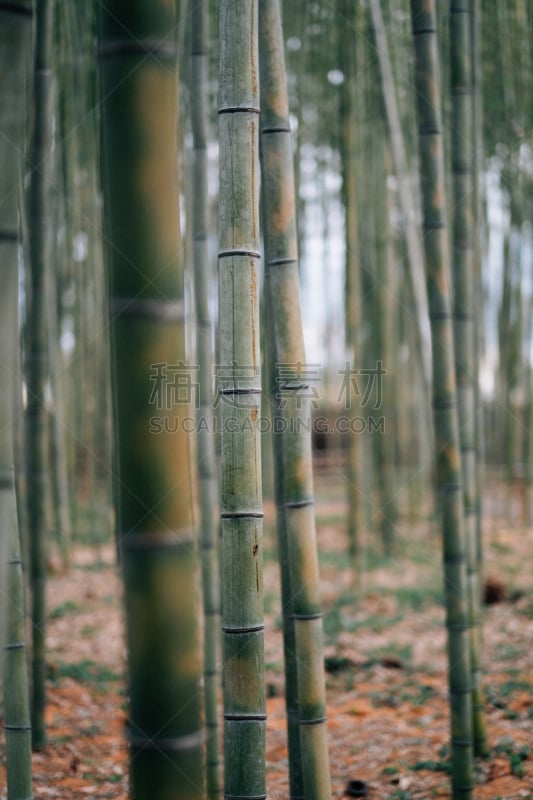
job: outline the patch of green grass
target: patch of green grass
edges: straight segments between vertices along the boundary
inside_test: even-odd
[[[56,682],[65,678],[70,678],[81,683],[103,683],[121,680],[122,675],[104,666],[98,665],[93,660],[85,659],[81,661],[72,663],[59,662],[52,667],[51,672],[51,678]]]
[[[512,678],[502,683],[499,687],[499,692],[504,698],[512,695],[519,691],[524,691],[533,692],[533,683],[522,679],[517,679]]]
[[[50,742],[52,746],[60,744],[70,743],[76,738],[74,735],[67,734],[63,735],[57,736],[50,735]]]
[[[507,756],[512,774],[520,778],[524,777],[525,773],[523,762],[528,759],[531,751],[526,745],[515,745],[511,737],[505,736],[495,747],[493,752]]]
[[[423,610],[435,605],[443,606],[444,601],[442,588],[438,585],[434,586],[420,587],[400,587],[396,589],[394,593],[400,608],[407,608],[418,611]]]
[[[325,611],[323,619],[323,625],[326,636],[334,637],[342,631],[351,632],[355,632],[363,629],[378,633],[388,628],[392,628],[403,619],[403,615],[399,614],[388,617],[377,614],[358,619],[348,614],[343,614],[338,604]]]
[[[385,775],[395,775],[399,773],[399,767],[392,765],[390,766],[384,767],[382,770],[382,774]]]
[[[347,521],[346,518],[346,514],[340,513],[326,513],[322,514],[317,512],[316,518],[316,522],[317,526],[333,525],[331,526],[340,525],[345,526]]]
[[[415,706],[424,706],[428,701],[437,696],[436,690],[432,686],[426,685],[418,685],[413,688],[413,690],[407,689],[403,691],[401,697],[402,701],[408,702]]]
[[[507,544],[505,544],[499,541],[495,540],[490,543],[490,549],[491,549],[502,555],[505,554],[509,554],[509,555],[513,553],[513,549]]]
[[[514,661],[520,657],[524,654],[524,647],[519,647],[512,645],[506,644],[502,644],[498,649],[498,653],[497,657],[502,660],[509,660]]]
[[[412,800],[412,795],[409,791],[405,790],[398,789],[391,794],[387,796],[386,800]]]
[[[98,631],[98,628],[92,625],[83,625],[80,632],[82,636],[87,637],[95,635]]]
[[[77,612],[80,608],[79,603],[71,600],[66,600],[66,601],[57,606],[50,612],[49,617],[51,619],[60,619],[71,613]]]
[[[532,597],[528,597],[528,601],[526,605],[521,605],[516,608],[516,612],[521,615],[525,616],[529,619],[533,619],[533,595]]]
[[[412,647],[410,644],[406,645],[401,645],[393,641],[388,646],[376,648],[370,651],[368,659],[364,666],[368,668],[373,666],[379,663],[385,659],[396,659],[400,661],[404,667],[408,666],[412,659]]]
[[[352,562],[351,558],[347,552],[338,552],[319,550],[318,554],[320,566],[331,566],[340,571],[352,567]]]

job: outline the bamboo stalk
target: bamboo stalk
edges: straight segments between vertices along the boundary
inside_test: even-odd
[[[121,553],[125,590],[130,706],[128,731],[132,793],[137,799],[201,798],[203,783],[200,672],[197,627],[196,551],[192,523],[189,444],[183,427],[173,424],[187,414],[192,397],[179,397],[178,388],[192,376],[186,364],[183,289],[183,267],[180,256],[179,205],[176,122],[179,117],[175,4],[159,0],[148,7],[140,0],[126,4],[117,0],[101,8],[99,53],[102,100],[102,177],[104,188],[104,220],[109,267],[116,447],[115,454],[115,486],[118,542]]]
[[[345,221],[345,334],[347,354],[352,367],[362,364],[362,310],[361,303],[362,287],[359,240],[358,197],[358,177],[357,94],[358,87],[355,52],[355,36],[351,21],[356,27],[361,8],[354,9],[350,0],[343,0],[340,10],[347,23],[341,30],[341,50],[345,65],[346,75],[341,94],[342,158],[342,168]],[[348,500],[348,542],[355,569],[357,582],[361,582],[362,566],[362,537],[365,523],[364,500],[365,465],[364,440],[354,426],[348,435],[347,480]],[[352,398],[347,410],[354,419],[363,413],[357,395]]]
[[[19,273],[18,266],[20,240],[19,200],[26,141],[25,128],[27,108],[29,71],[32,40],[32,21],[33,7],[31,2],[17,2],[6,8],[0,7],[0,91],[3,101],[0,117],[0,193],[3,199],[0,209],[0,262],[2,266],[2,291],[0,295],[0,318],[2,322],[2,335],[0,339],[0,519],[0,586],[5,587],[5,602],[0,605],[0,640],[4,654],[2,671],[8,800],[27,800],[32,792],[31,730],[25,624],[26,620],[24,591],[14,475],[14,442],[16,434],[16,419],[20,411],[20,388],[18,296]]]
[[[256,423],[260,414],[261,383],[259,345],[259,93],[257,1],[221,0],[219,20],[219,187],[219,363],[218,388],[221,416],[221,513],[222,527],[224,719],[225,796],[257,799],[265,796],[265,723],[262,554],[262,506],[260,433]]]
[[[278,537],[281,568],[287,715],[289,743],[291,797],[331,798],[326,729],[326,709],[323,667],[322,628],[319,594],[318,565],[313,498],[311,435],[311,409],[299,296],[299,279],[294,179],[280,4],[279,0],[259,0],[261,105],[261,158],[263,198],[266,303],[269,332],[271,402],[273,430],[284,430],[272,436],[275,456]]]
[[[444,569],[451,723],[452,789],[454,800],[473,797],[472,706],[468,598],[459,441],[450,290],[450,265],[447,233],[444,158],[441,114],[435,4],[434,0],[411,0],[411,12],[414,38],[416,90],[427,290],[432,337],[433,365],[433,412],[436,442],[436,480],[439,493]]]
[[[207,155],[208,103],[208,34],[209,10],[207,0],[201,0],[191,6],[191,50],[192,66],[191,89],[191,114],[194,150],[193,181],[193,212],[192,216],[197,350],[199,369],[199,398],[197,414],[198,427],[197,434],[200,505],[200,538],[204,619],[204,698],[207,735],[206,750],[206,774],[208,798],[216,799],[220,792],[217,711],[217,688],[221,677],[217,658],[220,621],[220,587],[218,566],[215,516],[218,503],[216,454],[213,427],[213,394],[212,387],[213,375],[212,324],[209,306],[209,295],[211,271],[208,255],[208,188]]]
[[[386,32],[380,0],[370,0],[369,6],[375,38],[382,84],[383,97],[389,130],[392,157],[398,185],[398,193],[403,219],[403,232],[405,239],[408,257],[408,262],[405,269],[409,291],[412,299],[416,325],[416,334],[415,338],[417,354],[420,361],[422,380],[429,399],[430,393],[431,359],[428,327],[426,323],[428,306],[424,280],[424,261],[422,244],[420,240],[416,198],[411,188],[406,150],[399,112]]]
[[[45,658],[46,606],[45,601],[47,533],[47,491],[49,471],[48,446],[48,415],[45,403],[45,384],[48,377],[48,353],[47,276],[51,268],[52,224],[50,200],[53,175],[53,112],[54,92],[52,65],[53,33],[53,0],[43,0],[36,8],[36,36],[34,66],[34,131],[31,149],[32,172],[31,181],[30,218],[31,291],[28,316],[29,332],[27,384],[28,394],[27,417],[28,423],[27,454],[31,576],[32,614],[32,731],[34,749],[45,746],[46,663]]]
[[[475,383],[477,378],[475,355],[475,332],[473,240],[473,137],[471,108],[472,98],[472,62],[470,48],[471,11],[470,0],[452,0],[450,7],[450,67],[452,115],[451,120],[451,157],[453,212],[453,257],[455,366],[458,406],[468,581],[469,587],[474,751],[476,755],[486,755],[488,751],[481,679],[481,593],[478,556],[477,517],[479,506],[477,494],[476,405]]]

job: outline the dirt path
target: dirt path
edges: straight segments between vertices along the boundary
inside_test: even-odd
[[[370,799],[409,800],[449,797],[448,756],[448,719],[443,624],[444,614],[440,598],[438,541],[426,531],[403,527],[399,532],[399,555],[385,563],[369,550],[367,576],[358,597],[353,591],[354,578],[346,558],[338,507],[332,504],[319,510],[319,540],[323,589],[331,766],[334,796],[339,798],[350,780],[365,781]],[[119,581],[111,547],[107,547],[99,564],[90,548],[77,548],[70,574],[50,576],[49,587],[48,663],[49,667],[47,723],[50,742],[44,751],[34,754],[35,798],[127,798],[127,754],[122,733],[127,711],[124,683],[125,658]],[[533,530],[515,532],[495,527],[489,534],[486,571],[495,574],[506,587],[507,600],[487,607],[484,628],[487,717],[492,756],[478,764],[476,798],[511,800],[533,797],[533,594],[530,575],[533,558]],[[288,789],[278,575],[273,534],[267,525],[265,555],[266,657],[268,690],[267,785],[270,800],[288,797]]]

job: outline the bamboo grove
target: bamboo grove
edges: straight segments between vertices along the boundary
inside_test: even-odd
[[[490,470],[506,485],[508,524],[530,525],[533,517],[533,399],[532,118],[528,96],[532,66],[533,4],[529,1],[437,0],[290,0],[127,0],[87,3],[17,0],[0,3],[0,250],[2,257],[0,392],[0,631],[3,650],[2,689],[8,800],[31,797],[31,751],[46,747],[46,578],[50,564],[67,571],[76,544],[115,544],[123,585],[127,652],[128,742],[132,796],[138,799],[267,798],[263,569],[265,553],[264,499],[275,502],[282,618],[289,794],[294,800],[331,799],[322,616],[313,469],[320,449],[336,448],[341,453],[346,536],[355,592],[363,591],[368,544],[394,559],[404,498],[414,519],[423,505],[435,508],[435,539],[440,543],[447,637],[451,782],[453,800],[474,798],[476,758],[490,754],[490,732],[485,717],[482,617],[483,551],[483,476]]]

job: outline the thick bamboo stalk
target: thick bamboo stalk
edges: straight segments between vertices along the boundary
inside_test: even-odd
[[[313,498],[311,431],[311,406],[301,319],[294,179],[280,4],[279,0],[259,0],[261,107],[261,157],[263,196],[266,306],[269,329],[271,408],[275,462],[279,552],[281,561],[287,718],[288,723],[291,797],[304,797],[309,800],[331,798],[326,729],[326,709],[323,667],[322,628],[319,594],[318,565]]]
[[[417,108],[427,290],[432,337],[433,365],[433,412],[436,442],[436,477],[440,508],[444,569],[451,724],[452,788],[454,800],[473,797],[472,709],[468,597],[459,440],[454,362],[454,346],[451,316],[450,271],[446,217],[446,201],[435,5],[434,0],[411,0],[415,58],[415,85]]]
[[[453,227],[454,340],[463,491],[468,583],[469,587],[474,748],[476,755],[486,755],[488,751],[486,736],[481,673],[481,595],[477,539],[478,496],[476,434],[476,396],[475,385],[477,378],[475,355],[474,260],[473,241],[474,237],[473,216],[473,173],[472,86],[472,63],[470,45],[471,19],[471,0],[452,0],[450,7],[451,127],[451,151]]]
[[[14,476],[14,457],[15,423],[20,401],[18,291],[19,228],[20,224],[18,206],[26,146],[25,128],[27,117],[28,83],[32,41],[32,2],[11,3],[9,8],[0,7],[0,91],[3,101],[0,117],[0,194],[3,200],[0,206],[0,262],[2,266],[2,290],[0,294],[0,316],[2,327],[0,343],[0,584],[5,600],[0,605],[0,641],[3,653],[2,668],[8,800],[26,800],[32,793],[31,735],[27,656],[25,645],[25,606]]]
[[[192,376],[186,364],[182,263],[180,257],[179,206],[176,121],[179,115],[175,4],[162,0],[149,4],[116,0],[101,7],[99,54],[102,100],[102,177],[104,188],[104,220],[109,270],[116,446],[115,457],[115,484],[118,544],[121,552],[125,590],[130,706],[128,731],[132,793],[137,799],[201,798],[203,784],[200,671],[197,625],[196,549],[192,527],[189,444],[180,421],[188,413],[191,397],[179,395],[178,388]]]
[[[215,800],[220,792],[217,710],[217,693],[220,677],[218,661],[220,617],[220,588],[217,551],[217,526],[215,522],[218,500],[217,468],[213,424],[213,379],[212,324],[209,303],[211,271],[208,254],[208,187],[207,140],[208,118],[208,32],[209,10],[207,0],[201,0],[192,5],[191,12],[191,115],[194,150],[193,181],[193,208],[192,221],[196,323],[197,360],[199,367],[199,394],[197,414],[197,442],[200,506],[200,545],[204,618],[204,688],[205,720],[207,734],[206,751],[206,777],[208,798]]]
[[[46,614],[45,605],[47,526],[47,488],[49,476],[48,449],[48,415],[45,403],[45,384],[48,377],[47,285],[53,233],[50,200],[53,176],[53,106],[54,94],[52,64],[53,32],[53,0],[45,0],[37,5],[34,69],[34,130],[31,152],[32,170],[29,225],[31,281],[28,320],[27,388],[28,392],[27,418],[28,430],[27,442],[28,496],[28,520],[30,535],[32,615],[33,644],[32,649],[32,721],[33,747],[39,748],[44,746],[46,739],[44,714],[46,686],[45,648]]]
[[[265,798],[265,771],[264,760],[266,716],[264,686],[261,457],[259,427],[261,385],[259,343],[259,93],[257,1],[221,0],[219,21],[219,159],[219,346],[218,391],[222,425],[221,452],[222,579],[224,702],[225,795],[230,797]]]

